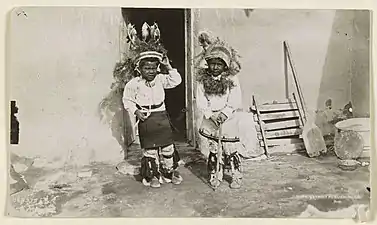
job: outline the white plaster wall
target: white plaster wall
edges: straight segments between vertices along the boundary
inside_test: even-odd
[[[121,13],[119,8],[67,8],[60,7],[54,8],[31,7],[22,9],[27,13],[27,17],[16,15],[17,10],[11,14],[10,37],[9,49],[11,54],[9,63],[10,75],[10,99],[15,99],[20,110],[18,117],[20,121],[20,145],[11,147],[14,152],[31,157],[41,155],[53,160],[64,159],[69,150],[82,165],[92,160],[109,161],[122,160],[121,148],[113,137],[108,125],[100,122],[97,112],[98,103],[108,93],[112,80],[112,71],[116,61],[119,60],[119,27],[121,20]]]
[[[352,100],[359,114],[369,112],[369,61],[368,43],[369,33],[368,11],[358,12],[350,10],[293,10],[255,9],[248,18],[243,9],[197,9],[195,13],[195,34],[203,30],[207,30],[225,40],[237,50],[241,56],[242,71],[239,75],[243,94],[244,107],[248,108],[251,104],[251,96],[255,95],[262,101],[266,101],[284,99],[286,90],[285,85],[283,45],[284,40],[288,41],[309,113],[313,114],[316,110],[325,108],[324,102],[331,97],[333,101],[333,108],[339,109]],[[292,76],[290,73],[289,89],[290,93],[295,90]],[[201,50],[195,37],[195,55],[199,54]],[[197,114],[197,126],[199,126],[201,115]]]
[[[318,92],[320,84],[322,72],[322,68],[324,64],[335,11],[318,10],[318,11],[306,10],[254,10],[248,19],[242,9],[200,9],[197,25],[197,31],[207,29],[224,39],[238,50],[241,56],[242,70],[239,76],[242,84],[244,103],[245,107],[250,106],[251,95],[256,95],[263,100],[280,99],[285,98],[285,87],[283,47],[282,43],[285,39],[290,45],[296,67],[307,104],[311,109],[315,109],[317,105]],[[200,49],[196,48],[197,54]],[[293,84],[293,80],[289,83]]]

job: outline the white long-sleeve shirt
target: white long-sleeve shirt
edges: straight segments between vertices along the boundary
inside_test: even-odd
[[[209,96],[205,94],[204,87],[202,83],[197,83],[197,92],[196,94],[197,106],[202,113],[203,113],[205,118],[208,119],[216,112],[222,111],[228,118],[232,115],[235,110],[242,108],[242,94],[240,84],[238,78],[235,76],[227,78],[233,80],[235,86],[231,90],[227,90],[226,94],[221,96],[215,95],[209,95]]]
[[[181,75],[179,73],[176,69],[171,69],[167,75],[163,74],[158,74],[152,82],[148,82],[140,76],[132,79],[126,84],[123,95],[123,100],[124,108],[127,110],[133,115],[137,109],[137,105],[142,106],[158,105],[162,104],[160,108],[148,110],[140,110],[143,111],[155,112],[158,111],[163,111],[166,109],[164,101],[165,101],[165,93],[164,89],[169,89],[174,88],[179,85],[182,81]]]

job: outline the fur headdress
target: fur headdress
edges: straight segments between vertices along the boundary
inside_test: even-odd
[[[199,58],[197,64],[200,64],[202,60],[207,60],[215,58],[219,58],[223,60],[228,68],[231,75],[235,75],[240,71],[241,67],[240,63],[238,59],[240,57],[236,51],[224,41],[219,38],[220,37],[215,38],[211,37],[208,32],[203,31],[199,33],[198,40],[199,44],[203,49],[202,53],[198,56]]]

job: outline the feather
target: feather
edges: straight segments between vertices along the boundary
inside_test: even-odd
[[[160,35],[161,36],[160,30],[157,24],[155,23],[153,26],[153,31],[151,31],[153,38],[157,43],[160,39]]]
[[[131,31],[131,39],[133,44],[135,44],[136,40],[137,32],[135,28],[134,27]]]
[[[153,24],[155,25],[150,26],[150,33],[153,38],[154,36],[156,25],[156,23]]]
[[[129,41],[133,44],[135,44],[137,32],[134,26],[130,24],[128,24],[127,29],[127,34]]]
[[[150,26],[145,22],[142,27],[142,37],[143,41],[146,41],[150,33],[149,34],[150,30]]]
[[[202,46],[204,49],[208,47],[212,42],[210,39],[210,37],[208,33],[204,31],[200,33],[198,37],[198,39],[200,46]]]

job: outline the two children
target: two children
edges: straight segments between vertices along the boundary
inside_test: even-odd
[[[163,182],[171,182],[179,185],[183,180],[177,169],[180,158],[173,142],[172,131],[165,106],[165,89],[176,88],[182,81],[181,76],[176,69],[172,68],[166,55],[166,51],[160,43],[160,33],[156,24],[152,27],[145,23],[142,28],[142,40],[136,37],[137,32],[130,24],[128,28],[128,35],[131,45],[131,51],[134,55],[133,60],[133,69],[137,75],[126,84],[123,97],[124,108],[137,117],[141,147],[143,152],[141,163],[141,174],[144,185],[158,188]],[[240,85],[237,75],[240,67],[235,50],[228,46],[221,39],[209,40],[209,35],[201,35],[199,39],[204,49],[203,59],[207,62],[208,67],[200,69],[196,73],[198,87],[196,96],[198,109],[203,112],[203,124],[215,124],[217,128],[206,127],[213,130],[205,131],[210,133],[222,126],[224,137],[238,137],[243,148],[239,148],[233,143],[222,143],[224,153],[219,160],[217,154],[218,144],[216,140],[209,139],[208,173],[210,174],[209,182],[216,188],[223,179],[215,175],[217,171],[217,160],[221,161],[221,167],[232,168],[232,177],[231,188],[241,188],[241,156],[252,158],[258,158],[264,156],[264,152],[258,146],[256,131],[253,117],[241,112],[242,100]],[[159,72],[166,70],[166,74]]]

